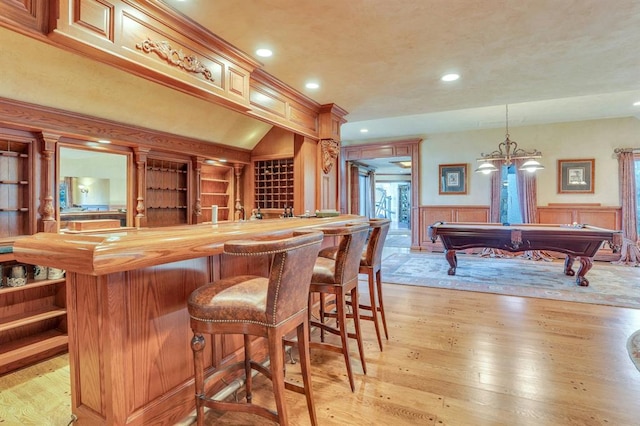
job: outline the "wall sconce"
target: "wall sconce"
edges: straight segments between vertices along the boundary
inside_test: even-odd
[[[88,194],[89,192],[89,188],[84,185],[78,185],[78,187],[81,193],[84,194]]]

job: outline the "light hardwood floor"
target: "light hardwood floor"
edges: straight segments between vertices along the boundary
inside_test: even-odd
[[[356,376],[356,392],[350,392],[342,358],[338,354],[312,351],[313,381],[318,419],[321,425],[537,425],[595,425],[628,426],[640,424],[640,373],[630,361],[625,347],[628,336],[640,327],[640,310],[449,290],[393,285],[384,285],[390,335],[382,353],[378,350],[372,323],[363,322],[368,375],[362,375],[355,344],[350,345]],[[63,356],[0,378],[0,425],[66,425],[70,418],[67,359]],[[268,425],[264,419],[235,413],[209,413],[208,424],[233,425]],[[304,396],[288,391],[288,404],[292,425],[309,425]],[[254,402],[271,401],[269,382],[259,378]],[[287,377],[298,379],[297,365],[287,365]]]

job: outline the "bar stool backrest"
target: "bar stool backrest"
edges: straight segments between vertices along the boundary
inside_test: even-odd
[[[274,326],[307,308],[310,283],[314,264],[323,239],[323,232],[305,232],[290,238],[275,240],[255,241],[235,241],[227,242],[224,247],[225,253],[240,255],[272,255],[266,306],[266,315],[267,323]]]
[[[368,243],[362,259],[362,266],[367,266],[376,268],[380,268],[383,247],[390,227],[391,219],[370,219],[369,223],[371,230]]]
[[[358,223],[341,227],[335,235],[340,235],[341,237],[336,253],[335,266],[335,275],[336,281],[345,284],[358,279],[360,261],[369,231],[369,227],[368,223]]]

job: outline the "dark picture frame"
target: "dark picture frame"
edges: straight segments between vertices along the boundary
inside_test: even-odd
[[[558,193],[594,193],[595,181],[595,159],[570,159],[566,160],[558,160]]]
[[[443,164],[439,165],[439,194],[444,195],[462,195],[467,194],[467,163],[463,164]]]

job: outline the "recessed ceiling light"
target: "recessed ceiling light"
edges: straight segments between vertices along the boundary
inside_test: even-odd
[[[640,101],[636,101],[638,102],[634,102],[633,105],[634,106],[640,106]]]
[[[261,57],[271,57],[273,53],[270,49],[262,48],[256,50],[256,54]]]
[[[101,144],[109,144],[112,142],[108,140],[98,140],[97,142]]]
[[[361,130],[360,128],[360,133],[368,133],[368,129],[364,128],[362,128]]]
[[[317,89],[321,86],[318,83],[314,82],[308,82],[310,83],[306,83],[305,87],[309,89]]]
[[[445,82],[449,82],[458,80],[460,77],[460,75],[459,74],[451,73],[450,74],[446,74],[441,77],[441,80]]]

